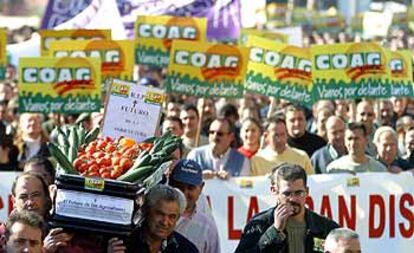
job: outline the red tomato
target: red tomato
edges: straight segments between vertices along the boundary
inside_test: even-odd
[[[132,159],[130,159],[126,157],[122,157],[120,160],[119,164],[121,167],[123,171],[125,171],[129,169],[132,165],[133,164],[131,160]]]
[[[99,174],[102,175],[103,173],[110,172],[110,169],[107,167],[103,167],[105,168],[100,168],[99,170]]]
[[[105,153],[101,151],[98,151],[96,152],[92,155],[94,158],[101,158],[105,156]]]
[[[110,172],[105,172],[101,174],[100,174],[102,178],[110,178],[111,176]]]
[[[88,175],[90,177],[100,177],[98,173],[99,172],[89,172]]]
[[[105,148],[105,152],[106,151],[110,153],[114,152],[116,149],[115,145],[111,143],[108,143]]]
[[[114,170],[110,172],[110,175],[112,179],[115,179],[122,175],[122,173],[120,171]]]
[[[97,145],[96,148],[99,150],[104,150],[107,144],[107,142],[103,140],[100,140]]]
[[[78,171],[82,173],[85,172],[89,171],[88,170],[88,165],[86,163],[82,163],[79,168]]]
[[[112,166],[119,165],[121,159],[122,158],[118,156],[114,156],[114,158],[113,156],[111,160],[112,162]]]
[[[112,138],[108,136],[106,136],[105,138],[104,136],[104,141],[109,142],[107,143],[111,142],[114,142]]]
[[[90,165],[88,170],[91,172],[98,172],[99,168],[98,165],[94,164],[91,165],[91,167]]]
[[[77,158],[73,161],[73,165],[75,169],[79,170],[80,166],[82,165],[83,161],[79,156],[78,158]]]
[[[88,145],[86,149],[85,150],[87,154],[91,155],[96,152],[96,146],[94,146]]]

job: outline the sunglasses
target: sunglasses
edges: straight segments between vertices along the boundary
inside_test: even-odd
[[[305,197],[307,192],[304,190],[298,190],[296,191],[291,192],[289,191],[281,192],[281,193],[285,199],[286,198],[293,196],[296,197]]]
[[[215,131],[211,130],[207,133],[209,133],[209,135],[211,135],[215,134],[220,137],[224,136],[225,135],[229,133],[227,132]]]

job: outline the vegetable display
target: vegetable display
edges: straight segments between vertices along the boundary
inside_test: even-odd
[[[122,137],[115,139],[108,137],[98,138],[99,132],[99,127],[88,132],[81,126],[74,126],[56,128],[57,135],[55,142],[50,142],[48,145],[50,152],[57,162],[57,168],[60,173],[117,180],[128,182],[132,182],[142,181],[156,171],[160,165],[173,159],[173,153],[181,144],[181,138],[175,136],[168,132],[159,137],[153,137],[139,144],[133,139]]]

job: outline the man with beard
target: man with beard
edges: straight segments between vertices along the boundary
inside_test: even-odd
[[[231,176],[249,176],[250,164],[248,159],[246,158],[235,149],[231,148],[231,144],[234,139],[233,125],[227,118],[219,117],[211,123],[209,130],[209,144],[192,150],[188,155],[186,159],[194,160],[200,164],[203,170],[203,178],[208,179],[213,178],[215,175],[221,179],[227,179]]]
[[[326,238],[330,231],[340,226],[337,223],[313,212],[305,207],[305,201],[309,191],[306,185],[307,181],[307,176],[305,170],[300,166],[287,163],[284,163],[273,169],[271,176],[270,174],[271,186],[270,188],[272,196],[276,199],[276,206],[269,209],[254,216],[244,229],[236,253],[293,253],[305,252],[310,253],[314,252],[315,242]]]

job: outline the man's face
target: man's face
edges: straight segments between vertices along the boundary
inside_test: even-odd
[[[286,114],[286,126],[288,133],[290,137],[297,138],[303,136],[305,133],[306,121],[304,113],[301,111],[288,111]]]
[[[287,135],[286,126],[282,123],[273,123],[268,126],[266,133],[266,141],[274,150],[279,151],[283,151],[286,147],[288,137]]]
[[[408,153],[411,153],[414,149],[414,130],[411,130],[407,132],[405,138],[405,147],[407,151],[411,151]]]
[[[183,130],[180,126],[178,122],[171,120],[165,120],[163,123],[163,133],[168,132],[166,131],[171,131],[172,134],[177,136],[179,137],[183,135]]]
[[[184,131],[185,133],[189,133],[190,132],[195,133],[198,125],[198,118],[196,112],[193,110],[189,110],[185,111],[181,111],[180,116],[181,119],[184,126]]]
[[[6,243],[6,253],[42,253],[42,233],[41,229],[29,226],[29,225],[18,222],[15,222],[11,228],[10,235]]]
[[[389,131],[382,133],[379,137],[379,142],[376,147],[377,147],[378,154],[381,160],[383,161],[388,165],[390,165],[395,159],[397,155],[398,146],[397,145],[397,141],[390,131],[389,133]]]
[[[362,253],[360,243],[358,239],[351,239],[347,240],[342,238],[338,240],[338,242],[331,241],[327,241],[325,244],[325,252],[334,253]]]
[[[181,104],[177,103],[169,102],[167,105],[167,117],[172,116],[174,116],[179,117],[180,115],[180,110],[181,112],[180,105]]]
[[[40,136],[42,130],[41,127],[41,121],[39,115],[35,114],[27,114],[22,116],[20,122],[22,130],[27,134],[35,138],[36,138],[39,136]]]
[[[159,240],[167,239],[167,237],[175,230],[176,223],[179,218],[180,214],[179,204],[175,201],[168,201],[162,200],[149,210],[147,217],[148,235],[152,238]]]
[[[356,129],[352,131],[347,129],[345,133],[345,144],[349,154],[352,155],[363,155],[365,152],[367,142],[367,138],[364,134],[363,130],[359,129]]]
[[[190,211],[194,209],[197,201],[202,191],[204,184],[200,185],[193,185],[172,180],[171,185],[172,186],[177,188],[183,192],[186,198],[187,204],[186,210]]]
[[[304,183],[303,179],[299,179],[292,181],[287,181],[279,179],[274,189],[276,194],[278,203],[284,205],[290,205],[294,208],[294,212],[293,216],[297,215],[304,212],[305,201],[308,193],[308,190]]]
[[[24,176],[19,178],[16,184],[15,191],[15,195],[13,199],[14,203],[13,204],[17,211],[26,210],[35,212],[44,217],[47,211],[47,205],[46,194],[43,189],[41,181],[37,178],[32,176]]]
[[[230,132],[229,126],[227,122],[215,120],[211,123],[209,131],[209,141],[210,145],[213,150],[214,151],[220,154],[222,154],[227,151],[228,147],[229,148],[234,137],[234,134]]]
[[[344,141],[345,129],[345,125],[342,120],[337,119],[335,120],[329,121],[326,125],[326,127],[328,142],[336,148],[339,147],[343,147],[345,146]]]
[[[381,122],[382,125],[387,125],[391,126],[394,112],[393,113],[392,103],[388,101],[382,101],[380,104]]]
[[[359,122],[364,123],[370,132],[372,129],[375,117],[375,114],[372,105],[367,102],[361,102],[357,107],[356,121]]]

